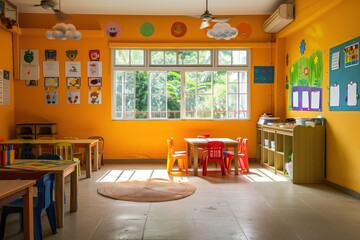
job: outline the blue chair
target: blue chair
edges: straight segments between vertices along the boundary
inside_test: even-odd
[[[19,158],[22,159],[34,159],[35,157],[35,155],[33,153],[33,149],[32,144],[28,143],[25,143],[22,145],[22,149],[19,149]]]
[[[38,159],[47,160],[63,160],[63,159],[60,155],[54,154],[41,154],[43,155],[39,155],[38,158]]]
[[[60,155],[54,154],[50,154],[46,153],[48,154],[43,154],[38,156],[38,159],[43,160],[63,160],[63,159]],[[66,195],[64,191],[64,203],[66,203]]]
[[[36,183],[37,191],[37,197],[34,197],[33,201],[34,227],[34,240],[41,240],[42,238],[41,213],[44,208],[46,211],[47,215],[51,228],[53,234],[57,233],[56,226],[57,228],[56,219],[55,208],[53,198],[54,179],[55,177],[54,173],[48,173],[38,179]],[[20,198],[5,206],[3,206],[1,219],[0,230],[0,239],[2,240],[4,237],[6,221],[7,215],[13,213],[20,213],[20,219],[21,221],[20,226],[20,230],[23,230],[23,214],[23,200],[24,199]]]

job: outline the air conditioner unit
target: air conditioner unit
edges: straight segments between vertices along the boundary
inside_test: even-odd
[[[293,4],[281,4],[277,10],[264,22],[263,27],[264,31],[268,33],[275,33],[279,31],[287,25],[294,20],[294,8]]]

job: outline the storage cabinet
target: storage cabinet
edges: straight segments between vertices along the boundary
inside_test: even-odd
[[[28,139],[37,139],[41,137],[55,137],[57,133],[57,130],[56,123],[24,123],[22,124],[16,124],[16,136],[17,138]]]
[[[293,183],[321,183],[324,181],[325,171],[325,127],[320,125],[315,125],[314,127],[306,126],[293,126],[285,128],[273,126],[268,126],[258,125],[257,130],[257,151],[260,155],[258,159],[263,166],[273,171],[274,173],[288,176],[293,179]],[[286,169],[286,165],[291,161],[292,169]]]

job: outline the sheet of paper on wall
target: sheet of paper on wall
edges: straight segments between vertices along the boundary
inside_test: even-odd
[[[293,92],[293,100],[292,98],[293,102],[292,100],[293,104],[293,107],[299,107],[298,92]]]
[[[331,57],[332,57],[331,62],[331,70],[334,70],[339,69],[340,63],[339,65],[340,56],[340,52],[334,52]]]
[[[347,104],[349,106],[357,106],[357,83],[352,82],[347,85],[347,91],[348,95]]]
[[[330,106],[339,106],[340,104],[340,86],[338,85],[334,85],[336,86],[331,86],[330,89]]]
[[[100,61],[89,61],[88,64],[88,77],[102,77],[102,62]]]
[[[302,94],[302,108],[309,108],[309,93],[307,91],[303,91]]]
[[[320,91],[312,91],[311,94],[311,109],[320,109]]]
[[[44,77],[59,77],[59,62],[57,61],[44,61],[43,64],[43,73]]]
[[[68,77],[81,77],[81,62],[75,61],[66,61],[65,64],[65,76]]]
[[[39,80],[39,66],[37,65],[22,65],[20,73],[20,79],[23,80]]]

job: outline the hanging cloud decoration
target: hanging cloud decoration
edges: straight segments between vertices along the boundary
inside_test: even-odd
[[[231,25],[227,23],[216,23],[212,29],[211,29],[207,32],[207,36],[210,38],[213,38],[217,40],[223,39],[228,40],[237,36],[238,32],[239,31],[235,28],[231,27]]]
[[[49,39],[58,39],[63,40],[70,39],[79,40],[82,38],[82,34],[78,31],[77,31],[75,26],[73,24],[57,23],[56,25],[52,27],[52,30],[46,32],[46,37]]]

